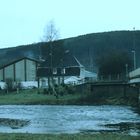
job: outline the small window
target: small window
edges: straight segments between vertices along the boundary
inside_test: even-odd
[[[65,74],[66,70],[65,72],[65,68],[64,67],[61,71],[61,74]]]
[[[57,74],[57,69],[55,68],[53,68],[53,74]]]

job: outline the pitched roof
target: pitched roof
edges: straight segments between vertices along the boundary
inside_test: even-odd
[[[53,60],[53,56],[51,61],[51,59],[49,59],[45,61],[40,64],[40,67],[52,67],[50,66],[58,68],[61,67],[59,68],[63,67],[67,68],[65,67],[80,67],[79,63],[78,62],[75,57],[74,57],[69,53],[67,54],[66,54],[62,57],[64,58],[58,58],[57,60]],[[52,65],[51,63],[52,61]]]
[[[2,65],[0,66],[0,70],[1,69],[8,66],[12,64],[20,61],[24,59],[27,59],[32,61],[39,62],[39,60],[33,58],[25,57],[21,57],[19,58],[11,59]]]

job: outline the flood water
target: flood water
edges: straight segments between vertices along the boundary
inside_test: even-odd
[[[135,109],[131,107],[121,106],[60,106],[38,105],[29,105],[31,106],[23,105],[3,105],[5,106],[0,106],[0,132],[5,132],[10,133],[14,132],[19,133],[76,133],[83,132],[81,133],[92,132],[112,132],[125,133],[133,135],[140,135],[140,114],[136,113]],[[21,120],[27,122],[29,122],[19,126],[17,121],[11,122],[14,120]],[[14,127],[11,125],[15,125]],[[18,125],[18,126],[17,128],[16,125]]]

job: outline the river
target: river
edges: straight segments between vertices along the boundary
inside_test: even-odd
[[[0,132],[13,133],[13,132],[20,133],[80,133],[78,132],[85,133],[106,132],[127,133],[125,134],[136,135],[140,135],[140,115],[136,112],[134,108],[125,106],[107,106],[109,105],[103,106],[62,106],[40,105],[3,105],[1,106],[0,107]],[[29,122],[24,124],[19,127],[12,127],[12,121],[14,120],[19,120],[26,121]],[[14,125],[19,125],[16,121]]]

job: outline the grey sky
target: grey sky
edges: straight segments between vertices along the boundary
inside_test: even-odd
[[[138,31],[140,28],[140,20],[139,16],[140,10],[139,5],[140,7],[140,0],[0,0],[0,48],[17,46],[18,45],[23,45],[38,42],[40,42],[42,37],[43,37],[45,25],[51,20],[53,19],[56,25],[60,32],[61,38],[66,38],[80,35],[90,33],[109,31],[120,30],[132,30],[134,26]]]

